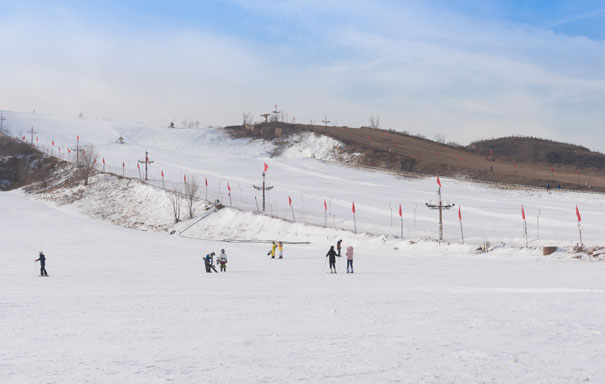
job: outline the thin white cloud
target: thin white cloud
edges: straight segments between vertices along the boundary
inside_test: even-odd
[[[573,22],[584,20],[596,17],[605,14],[605,8],[592,11],[583,14],[567,17],[547,25],[545,27],[549,29]]]

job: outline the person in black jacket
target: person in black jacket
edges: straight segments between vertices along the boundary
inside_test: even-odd
[[[329,258],[330,269],[331,273],[337,273],[336,268],[336,261],[335,257],[340,257],[336,252],[334,249],[334,246],[331,246],[330,249],[326,255],[326,257],[330,257]]]
[[[43,252],[41,250],[39,253],[39,258],[34,261],[36,262],[40,261],[40,275],[41,277],[44,276],[48,277],[47,270],[46,272],[45,266],[46,258]]]

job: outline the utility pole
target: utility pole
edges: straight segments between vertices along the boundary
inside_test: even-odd
[[[275,110],[271,112],[275,115],[275,120],[273,121],[278,121],[278,115],[280,112],[278,109],[277,104],[275,104]]]
[[[32,146],[33,145],[34,139],[34,138],[33,134],[38,132],[34,131],[34,127],[32,125],[31,131],[30,129],[31,138],[30,142]],[[1,121],[1,117],[0,115],[0,119]]]
[[[148,178],[148,164],[154,163],[152,162],[154,161],[149,161],[148,157],[148,153],[149,152],[145,151],[145,160],[138,160],[138,163],[143,164],[144,162],[145,166],[145,179],[147,182]]]
[[[324,116],[324,120],[321,121],[325,124],[325,130],[327,134],[328,131],[328,123],[329,123],[331,122],[327,119],[327,115],[325,113]]]
[[[254,188],[258,190],[262,190],[262,208],[264,213],[266,206],[265,201],[266,201],[265,197],[265,193],[273,188],[273,186],[266,186],[265,176],[267,175],[263,171],[262,176],[262,186],[259,186],[253,185]]]
[[[265,122],[268,122],[268,117],[272,114],[266,113],[265,114],[261,114],[261,116],[265,118]]]
[[[455,206],[455,204],[450,204],[448,201],[445,205],[442,200],[441,189],[441,185],[439,179],[438,180],[439,187],[438,192],[438,200],[439,198],[438,204],[432,204],[432,202],[426,203],[426,206],[430,209],[439,209],[439,241],[443,241],[443,210],[448,210]]]
[[[3,132],[4,130],[3,125],[3,121],[7,120],[6,119],[6,117],[5,119],[1,113],[0,114],[0,132]]]

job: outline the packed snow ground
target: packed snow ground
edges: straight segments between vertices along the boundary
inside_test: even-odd
[[[341,274],[327,274],[323,257],[332,240],[308,245],[286,245],[283,261],[267,258],[267,245],[230,243],[195,240],[162,233],[126,229],[78,215],[67,207],[52,207],[17,191],[0,193],[0,242],[2,246],[0,292],[0,383],[200,382],[213,383],[239,382],[252,383],[314,382],[339,383],[397,382],[408,383],[556,383],[605,382],[605,326],[605,264],[571,260],[559,261],[536,257],[536,251],[506,251],[471,257],[466,247],[425,242],[396,250],[373,243],[356,245],[355,274],[343,274],[344,260],[339,260]],[[205,274],[200,256],[224,247],[230,255],[227,274]],[[34,262],[38,250],[46,251],[49,278],[40,278]]]
[[[232,140],[221,129],[209,128],[190,130],[155,127],[107,121],[67,118],[38,114],[4,112],[13,135],[30,137],[27,132],[33,125],[41,147],[58,155],[58,146],[62,146],[61,156],[66,158],[65,147],[75,148],[77,135],[81,137],[80,145],[93,143],[106,163],[106,171],[138,178],[136,161],[144,158],[144,151],[148,149],[152,162],[149,171],[152,184],[163,185],[159,172],[164,171],[166,187],[182,184],[183,176],[203,182],[205,178],[209,181],[208,196],[210,200],[218,199],[229,205],[227,182],[231,188],[231,205],[243,210],[254,211],[261,205],[261,194],[252,187],[260,184],[263,161],[268,163],[267,183],[276,187],[268,193],[267,212],[274,216],[290,220],[293,213],[297,221],[336,227],[352,231],[354,227],[351,205],[355,200],[357,231],[399,237],[401,228],[398,212],[399,203],[403,205],[403,225],[404,239],[438,238],[437,212],[427,208],[424,204],[437,199],[435,179],[408,179],[382,173],[346,168],[319,159],[333,160],[333,149],[339,143],[311,135],[293,137],[294,143],[278,157],[269,157],[275,148],[273,143],[257,140]],[[461,206],[466,243],[478,245],[485,241],[495,244],[524,245],[521,205],[525,206],[530,246],[553,245],[573,245],[580,242],[574,206],[579,206],[582,217],[582,232],[584,243],[602,246],[605,227],[601,218],[605,209],[605,195],[594,194],[521,190],[505,190],[443,178],[443,199],[455,203],[456,208],[444,213],[444,237],[447,242],[462,242],[456,209]],[[293,212],[288,205],[288,196],[293,198]],[[125,144],[117,144],[118,137],[124,137]],[[324,199],[329,211],[324,215]],[[199,194],[205,198],[203,186]],[[49,145],[54,139],[56,146]]]

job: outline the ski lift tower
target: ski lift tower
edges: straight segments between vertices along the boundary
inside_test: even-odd
[[[441,185],[438,177],[439,190],[438,188],[438,203],[433,205],[433,201],[429,201],[426,205],[429,209],[439,209],[439,241],[443,241],[443,210],[448,210],[454,207],[456,205],[448,201],[444,204],[442,198],[441,189]]]
[[[278,121],[278,116],[280,112],[278,109],[277,105],[275,103],[275,110],[273,111],[272,112],[274,116],[274,121]]]
[[[266,186],[265,177],[266,175],[264,171],[262,174],[262,186],[259,186],[253,185],[254,188],[258,190],[262,190],[262,205],[263,213],[265,210],[265,191],[271,190],[274,186]]]
[[[145,160],[138,160],[138,163],[145,164],[145,179],[147,182],[148,178],[148,164],[150,164],[154,162],[155,161],[149,161],[148,157],[148,153],[149,152],[145,151]]]
[[[265,122],[268,122],[268,117],[272,114],[266,113],[261,115],[261,116],[265,118]]]

